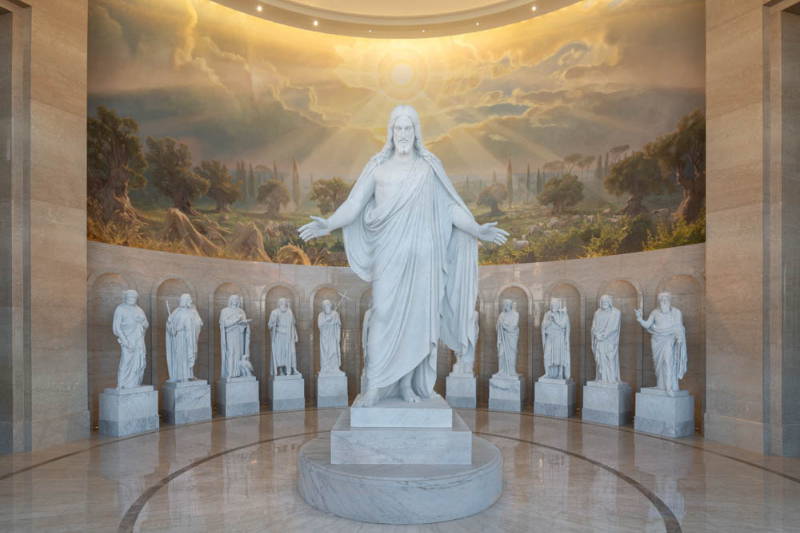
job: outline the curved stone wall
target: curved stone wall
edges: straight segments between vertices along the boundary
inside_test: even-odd
[[[299,367],[305,378],[307,403],[313,405],[317,388],[314,377],[319,367],[318,332],[314,319],[324,299],[340,300],[339,293],[345,295],[339,308],[342,319],[343,367],[348,376],[351,399],[358,390],[362,363],[360,346],[361,320],[370,300],[369,286],[344,267],[314,267],[206,258],[90,242],[88,247],[89,357],[89,407],[96,426],[98,394],[106,387],[114,387],[119,350],[111,329],[112,314],[123,289],[132,288],[140,293],[140,303],[152,325],[147,336],[148,364],[144,382],[158,386],[167,379],[164,349],[164,325],[167,315],[166,300],[174,307],[180,294],[190,292],[204,321],[195,373],[215,386],[220,366],[218,316],[231,293],[242,294],[245,310],[253,321],[251,357],[262,387],[262,399],[266,398],[265,387],[270,351],[266,320],[280,297],[289,297],[295,312],[299,336],[298,349]],[[623,314],[620,348],[622,378],[635,388],[655,385],[648,335],[636,323],[632,310],[642,301],[646,315],[654,307],[657,292],[671,290],[674,304],[684,312],[690,361],[688,373],[681,385],[695,396],[697,426],[703,422],[705,387],[704,261],[705,245],[701,244],[661,250],[605,257],[540,263],[481,266],[478,308],[481,314],[479,344],[476,354],[479,406],[488,404],[488,380],[497,369],[495,325],[501,299],[509,298],[517,303],[521,325],[518,369],[525,377],[524,408],[531,409],[533,383],[543,372],[540,320],[550,296],[565,298],[571,320],[573,378],[581,385],[595,376],[589,333],[593,313],[600,295],[610,293]],[[438,389],[443,393],[444,379],[453,363],[450,350],[440,348]],[[580,387],[577,400],[581,406]]]

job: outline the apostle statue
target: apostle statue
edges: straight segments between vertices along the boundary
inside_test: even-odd
[[[679,392],[679,380],[683,378],[687,369],[687,351],[685,330],[680,310],[671,306],[671,293],[663,292],[657,295],[658,307],[651,312],[647,320],[643,320],[641,308],[634,310],[637,320],[641,326],[651,334],[651,344],[653,360],[657,382],[657,388],[667,392]]]
[[[298,338],[294,316],[287,298],[279,298],[277,307],[271,311],[268,323],[271,337],[272,358],[271,363],[271,374],[275,376],[300,374],[297,370],[296,345]]]
[[[121,355],[117,375],[117,389],[132,388],[141,386],[146,363],[145,331],[150,326],[143,310],[137,305],[138,293],[134,290],[125,290],[123,294],[123,302],[117,306],[114,312],[112,329],[121,347]]]
[[[544,350],[545,378],[566,380],[571,378],[570,364],[570,325],[568,313],[563,301],[558,298],[551,298],[549,310],[545,312],[541,325],[542,342]]]
[[[317,319],[320,336],[320,375],[341,375],[345,373],[340,370],[341,362],[341,350],[340,346],[341,332],[341,320],[338,311],[334,309],[331,301],[326,299],[322,303],[322,310],[319,314]]]
[[[241,296],[234,294],[229,297],[227,306],[221,310],[219,320],[222,361],[221,366],[221,379],[232,378],[254,375],[254,371],[251,363],[249,350],[251,331],[250,322],[241,306]]]
[[[503,304],[502,311],[499,315],[496,323],[497,345],[499,368],[495,376],[500,377],[518,377],[516,369],[519,334],[519,313],[514,308],[513,302],[509,299],[504,299]]]
[[[367,340],[369,336],[370,319],[372,312],[371,302],[370,304],[370,308],[367,309],[364,315],[362,323],[362,328],[361,343],[363,358],[362,364],[363,362],[361,377],[361,389],[360,391],[363,395],[367,390],[366,370],[368,354],[367,351]]]
[[[479,312],[475,310],[473,316],[473,328],[470,332],[468,338],[468,343],[464,352],[455,352],[456,361],[453,366],[452,374],[455,375],[474,377],[474,366],[476,345],[479,332]]]
[[[198,350],[198,339],[203,323],[200,316],[195,307],[189,294],[181,294],[178,308],[169,313],[166,326],[166,351],[169,376],[169,382],[178,382],[196,379],[193,372]]]
[[[440,161],[423,146],[419,117],[413,107],[402,105],[395,108],[389,117],[387,141],[383,149],[367,163],[345,202],[328,218],[315,217],[300,229],[300,237],[307,241],[343,227],[345,249],[350,267],[363,280],[372,283],[373,306],[368,343],[367,376],[368,389],[359,402],[363,406],[373,406],[381,397],[399,396],[407,402],[415,402],[431,396],[436,379],[436,358],[440,339],[455,352],[464,352],[468,344],[477,294],[477,239],[502,244],[509,233],[496,227],[496,223],[478,224],[448,178]]]
[[[599,306],[594,315],[591,328],[592,342],[592,349],[596,364],[596,382],[616,384],[621,382],[619,360],[619,345],[621,314],[619,310],[613,306],[613,297],[607,294],[600,296]]]

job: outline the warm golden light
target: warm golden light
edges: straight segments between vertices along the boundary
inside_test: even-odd
[[[263,10],[263,6],[259,4],[260,5],[257,5],[256,9],[258,12],[262,12]]]

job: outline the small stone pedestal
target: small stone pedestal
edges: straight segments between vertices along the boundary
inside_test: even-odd
[[[451,374],[446,377],[446,400],[452,407],[461,408],[476,408],[476,377],[469,375]]]
[[[348,389],[347,376],[343,373],[339,374],[318,374],[317,379],[317,407],[323,408],[326,407],[347,407],[348,403]]]
[[[300,373],[289,375],[271,376],[268,381],[268,396],[271,403],[271,408],[275,411],[305,409],[304,380]]]
[[[339,417],[330,435],[309,441],[301,447],[298,462],[298,490],[307,503],[320,510],[357,521],[392,524],[418,524],[453,520],[478,513],[490,506],[498,499],[502,491],[502,456],[498,448],[484,439],[474,437],[468,427],[440,395],[436,395],[411,405],[397,398],[383,400],[371,407],[353,407]]]
[[[227,417],[245,416],[249,415],[258,414],[260,410],[258,382],[255,376],[241,376],[243,377],[228,378],[222,379],[217,382],[217,407],[220,415]]]
[[[166,422],[177,425],[210,420],[211,416],[211,389],[206,380],[193,380],[177,382],[166,382],[163,387],[163,406]]]
[[[581,415],[583,420],[593,422],[615,426],[627,425],[632,419],[632,389],[627,383],[604,383],[590,380],[583,388],[583,405]]]
[[[511,377],[495,375],[490,379],[489,396],[489,410],[520,412],[521,406],[522,376]]]
[[[542,415],[561,418],[567,418],[574,415],[575,411],[575,383],[571,380],[540,377],[534,385],[534,414]]]
[[[159,429],[158,404],[158,392],[154,390],[153,386],[148,385],[133,388],[117,389],[106,389],[99,397],[100,414],[99,429],[101,434],[114,437],[120,437],[153,431]]]
[[[670,392],[655,388],[642,388],[640,392],[636,394],[636,402],[634,424],[634,429],[646,433],[673,438],[694,435],[694,398],[685,390]]]

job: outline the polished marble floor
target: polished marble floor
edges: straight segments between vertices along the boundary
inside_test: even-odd
[[[670,440],[604,426],[538,416],[466,409],[458,411],[476,433],[500,447],[505,459],[505,489],[498,503],[483,513],[457,521],[421,526],[386,526],[357,523],[324,514],[306,505],[296,491],[296,452],[304,442],[329,431],[341,409],[312,410],[270,413],[177,427],[165,426],[159,432],[121,439],[95,438],[36,453],[0,457],[0,531],[259,531],[398,532],[587,531],[675,532],[800,531],[800,460],[762,456],[716,445],[698,438]]]

